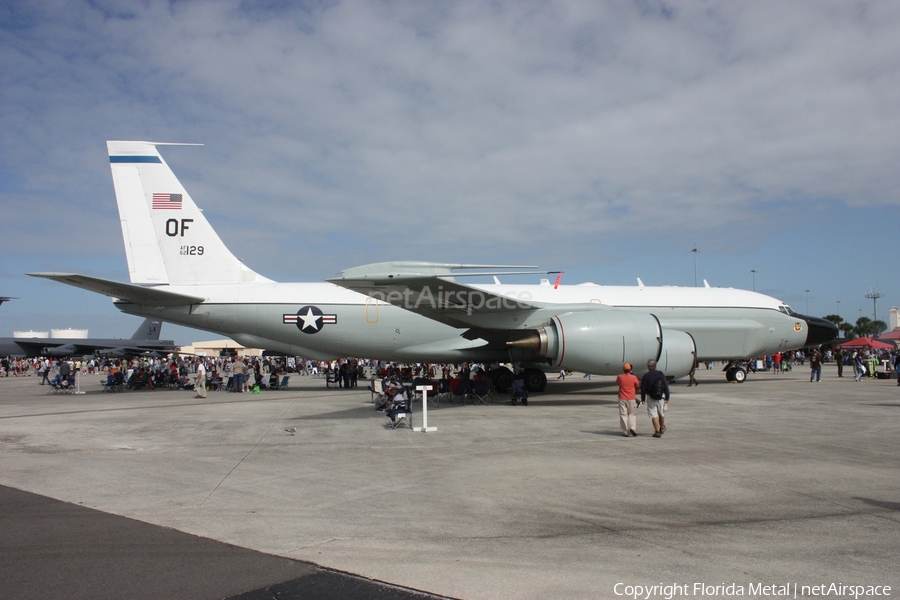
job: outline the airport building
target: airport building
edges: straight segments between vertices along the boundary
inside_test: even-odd
[[[217,356],[224,355],[247,356],[262,356],[263,349],[253,348],[246,348],[234,341],[229,339],[220,340],[196,342],[188,346],[180,347],[179,353],[192,354],[203,356]]]

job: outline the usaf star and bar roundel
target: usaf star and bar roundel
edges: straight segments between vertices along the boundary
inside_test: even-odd
[[[288,324],[295,324],[301,332],[308,334],[314,334],[320,331],[325,324],[337,324],[337,314],[324,314],[317,306],[304,306],[295,314],[283,314],[283,323]]]

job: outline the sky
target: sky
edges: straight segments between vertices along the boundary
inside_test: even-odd
[[[752,289],[779,298],[803,314],[888,319],[889,308],[900,305],[894,238],[900,211],[900,3],[833,1],[490,1],[228,1],[5,0],[0,6],[0,295],[18,298],[0,306],[0,337],[24,330],[87,329],[93,337],[129,337],[142,319],[122,314],[103,296],[23,274],[44,271],[71,272],[129,281],[105,142],[111,140],[203,143],[160,151],[227,245],[252,269],[278,281],[321,281],[355,265],[392,260],[531,265],[563,272],[562,283],[704,285]],[[167,324],[161,337],[181,343],[212,339],[216,335]],[[876,289],[883,296],[874,302],[865,295]]]

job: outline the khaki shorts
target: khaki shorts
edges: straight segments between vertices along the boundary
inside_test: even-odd
[[[652,418],[665,417],[664,406],[664,399],[656,400],[649,398],[646,400],[647,406],[648,414],[652,420]]]

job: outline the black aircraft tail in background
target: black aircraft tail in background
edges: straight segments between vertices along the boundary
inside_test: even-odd
[[[114,356],[118,357],[140,355],[164,356],[178,350],[173,340],[160,340],[162,322],[158,319],[146,318],[130,338],[99,339],[95,338],[0,338],[0,356],[38,357],[43,356],[54,357],[95,355],[96,356]]]
[[[147,318],[129,339],[134,340],[159,340],[161,332],[161,322],[150,318]]]

